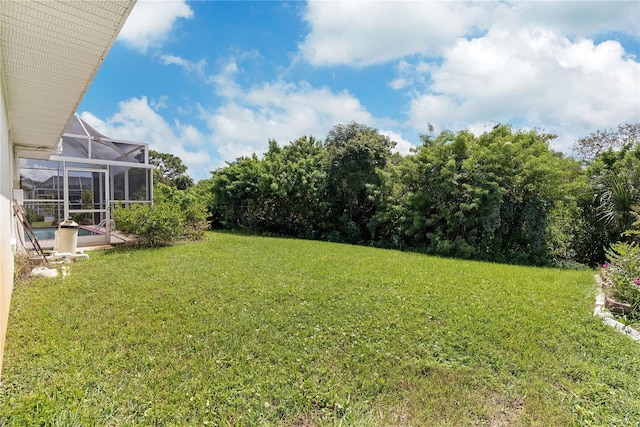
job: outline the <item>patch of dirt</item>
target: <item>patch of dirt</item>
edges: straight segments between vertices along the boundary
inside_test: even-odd
[[[510,426],[516,422],[525,406],[525,403],[523,399],[507,399],[503,396],[496,396],[493,400],[493,404],[495,411],[482,425],[486,425],[490,427],[497,427]]]

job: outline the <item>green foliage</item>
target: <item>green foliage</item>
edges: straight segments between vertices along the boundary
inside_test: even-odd
[[[156,184],[154,187],[154,203],[161,204],[167,204],[178,209],[181,214],[181,220],[182,228],[180,236],[192,240],[198,240],[202,238],[204,231],[208,228],[206,207],[201,194],[194,189],[180,190],[176,187],[172,187],[162,184]]]
[[[370,127],[354,122],[334,127],[328,134],[324,145],[312,138],[304,137],[282,147],[272,140],[264,157],[243,157],[215,172],[206,186],[209,192],[208,207],[213,226],[257,232],[404,249],[415,249],[441,255],[535,264],[554,262],[566,264],[576,252],[576,239],[572,227],[579,222],[578,194],[585,184],[580,164],[549,149],[549,142],[554,136],[531,131],[514,133],[509,126],[499,126],[477,137],[468,131],[458,132],[443,131],[437,137],[422,135],[423,145],[409,156],[390,153],[395,143]]]
[[[324,190],[326,172],[324,170],[326,153],[321,143],[310,137],[305,136],[281,148],[276,141],[270,141],[269,150],[261,161],[255,156],[240,158],[226,167],[214,172],[209,187],[211,194],[210,211],[214,224],[228,228],[241,229],[307,238],[317,238],[319,233],[318,228],[323,219],[321,194]]]
[[[635,203],[639,202],[640,191],[636,187],[636,178],[640,180],[640,176],[636,177],[629,177],[611,172],[607,172],[596,181],[596,188],[599,192],[598,196],[599,208],[599,219],[606,227],[616,230],[626,230],[631,227],[633,220],[632,208]]]
[[[594,287],[591,271],[564,271],[434,258],[410,253],[290,239],[260,238],[209,232],[201,242],[137,252],[128,248],[92,252],[88,261],[71,265],[71,274],[64,279],[40,279],[13,291],[0,400],[0,420],[4,426],[59,425],[195,426],[256,425],[441,426],[499,425],[520,426],[631,426],[640,419],[640,346],[592,316]]]
[[[608,279],[610,280],[612,288],[612,296],[620,301],[629,303],[631,306],[631,313],[630,317],[640,319],[640,246],[637,244],[632,244],[620,242],[611,246],[606,252],[609,263],[605,265],[605,272]]]
[[[380,173],[385,168],[395,143],[386,136],[379,134],[377,130],[351,121],[349,125],[337,125],[328,133],[325,143],[328,158],[325,196],[329,210],[327,214],[331,221],[330,235],[339,236],[339,240],[352,243],[369,243],[371,239],[369,224],[376,212],[373,194],[382,183]]]
[[[157,203],[153,205],[137,204],[132,205],[128,208],[118,207],[114,212],[114,218],[117,229],[126,233],[133,234],[142,239],[140,243],[144,246],[156,247],[172,245],[183,233],[183,218],[179,207],[168,203]]]
[[[618,241],[630,241],[634,238],[626,232],[633,227],[634,218],[633,207],[640,204],[640,143],[636,142],[626,146],[620,151],[607,151],[599,155],[586,169],[588,183],[579,202],[581,210],[581,220],[576,232],[580,237],[581,244],[577,251],[577,257],[579,261],[592,265],[601,264],[605,259],[605,248]]]
[[[630,237],[631,240],[640,243],[640,206],[632,206],[632,214],[634,221],[631,228],[625,232],[625,236]]]
[[[38,214],[35,210],[29,208],[25,208],[25,215],[30,224],[33,224],[37,222],[43,222],[44,220],[44,215],[42,215]]]
[[[509,126],[497,126],[490,132],[477,137],[467,131],[457,133],[443,132],[434,139],[423,135],[423,145],[418,149],[415,159],[417,166],[415,189],[409,208],[411,220],[407,233],[414,245],[432,253],[523,263],[543,263],[548,262],[550,241],[561,239],[552,226],[552,212],[567,197],[566,184],[577,173],[577,166],[572,160],[564,159],[548,148],[549,135],[541,135],[534,131],[513,133]]]
[[[410,185],[411,181],[410,177],[415,176],[415,163],[410,156],[404,157],[396,153],[389,157],[386,168],[378,168],[376,172],[379,180],[379,185],[369,187],[370,195],[374,205],[374,213],[367,225],[372,243],[380,247],[403,249],[411,249],[406,238],[405,231],[409,203],[413,195],[413,191]]]
[[[114,219],[116,223],[116,228],[126,233],[134,234],[142,239],[141,245],[154,247],[172,245],[176,240],[184,238],[194,240],[200,239],[207,227],[205,205],[195,191],[187,190],[181,190],[161,184],[156,184],[154,191],[154,205],[138,204],[132,204],[129,208],[119,207],[114,211]]]
[[[83,190],[81,194],[82,205],[82,209],[93,209],[94,194],[92,190]]]
[[[187,168],[179,157],[165,153],[161,153],[154,150],[149,150],[149,163],[156,166],[154,170],[154,182],[159,183],[176,188],[180,190],[185,190],[193,185],[193,180],[186,174]]]
[[[581,228],[581,211],[576,198],[567,193],[567,197],[563,200],[559,200],[554,207],[549,213],[548,220],[548,238],[547,242],[548,252],[552,265],[556,266],[565,265],[575,265],[579,264],[577,260],[577,249],[580,245],[579,235],[575,231]]]

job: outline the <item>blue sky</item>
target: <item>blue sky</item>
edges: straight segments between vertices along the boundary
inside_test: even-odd
[[[625,122],[640,122],[640,2],[552,1],[546,2],[304,1],[138,1],[120,35],[78,108],[78,113],[95,128],[114,138],[148,143],[152,149],[180,156],[195,180],[209,177],[211,171],[243,155],[265,153],[270,137],[284,144],[308,134],[322,140],[333,126],[354,121],[372,126],[394,139],[400,152],[407,153],[431,123],[437,131],[468,129],[478,134],[500,122],[524,129],[536,128],[559,135],[553,147],[568,154],[575,139],[599,129],[611,128]]]

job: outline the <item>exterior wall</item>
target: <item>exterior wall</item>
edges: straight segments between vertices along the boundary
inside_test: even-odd
[[[15,161],[12,146],[9,137],[7,110],[5,102],[4,85],[0,81],[0,376],[2,371],[2,356],[4,352],[4,347],[8,321],[11,295],[13,286],[15,235],[13,218],[12,201],[12,192],[15,169]]]

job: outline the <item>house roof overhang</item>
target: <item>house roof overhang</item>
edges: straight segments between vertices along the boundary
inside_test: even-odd
[[[47,158],[58,149],[61,136],[106,56],[135,4],[135,0],[97,1],[28,1],[10,0],[0,2],[0,70],[9,121],[9,135],[19,157]]]

